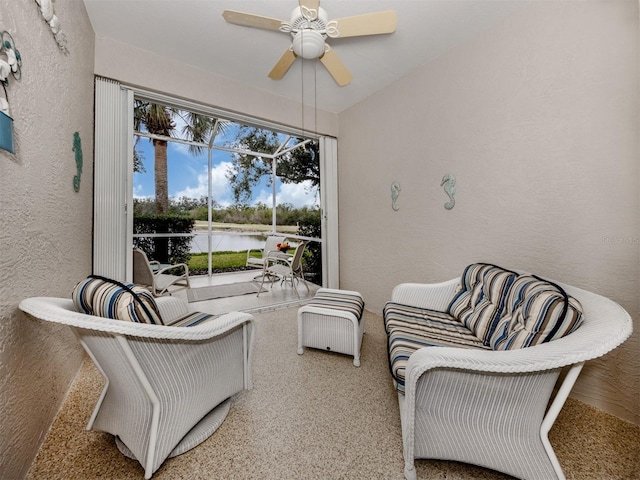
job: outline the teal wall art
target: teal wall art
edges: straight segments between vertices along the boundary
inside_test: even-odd
[[[75,153],[75,160],[76,164],[77,172],[73,179],[73,186],[75,193],[79,192],[83,162],[82,149],[81,144],[81,140],[79,132],[75,132],[73,136],[73,147],[72,149]]]

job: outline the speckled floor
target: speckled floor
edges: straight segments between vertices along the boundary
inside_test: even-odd
[[[170,479],[403,479],[403,466],[400,424],[396,394],[389,378],[381,316],[365,312],[366,331],[363,342],[361,368],[353,367],[352,357],[309,349],[301,356],[296,354],[296,307],[255,314],[258,326],[254,365],[254,389],[235,396],[229,415],[218,431],[195,449],[166,461],[152,478],[157,480]],[[97,371],[87,360],[28,474],[28,479],[143,479],[143,469],[138,463],[121,455],[109,434],[84,430],[103,383]],[[569,480],[627,480],[640,478],[639,456],[640,432],[638,428],[574,400],[569,400],[550,433],[550,440]],[[483,468],[445,461],[417,460],[416,467],[419,479],[506,479],[510,477]]]

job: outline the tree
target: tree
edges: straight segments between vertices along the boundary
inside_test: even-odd
[[[235,201],[245,203],[251,199],[252,190],[260,181],[264,177],[268,178],[269,186],[272,180],[272,159],[241,153],[237,153],[232,156],[233,167],[227,172],[227,177],[232,186]],[[313,188],[320,185],[320,171],[318,151],[318,146],[314,141],[302,148],[298,148],[276,158],[276,171],[278,176],[283,183],[301,183],[308,180]],[[238,130],[233,147],[241,150],[271,154],[275,153],[281,142],[275,132],[247,126],[243,126]],[[297,138],[298,143],[304,139]]]
[[[228,129],[229,123],[225,121],[220,121],[212,117],[169,107],[162,105],[136,100],[134,106],[134,129],[139,132],[144,126],[148,133],[165,137],[174,137],[177,122],[181,124],[180,134],[183,139],[203,144],[208,142],[216,127],[222,134]],[[156,208],[156,213],[165,214],[169,212],[169,203],[167,169],[167,151],[168,141],[163,139],[151,138],[154,149],[154,173]],[[199,145],[189,144],[189,151],[194,154],[200,154],[206,147]],[[141,163],[137,154],[134,150],[134,167],[136,158]]]
[[[165,106],[136,100],[134,107],[134,130],[139,131],[144,125],[148,133],[168,137],[172,136],[175,126],[170,110]],[[152,138],[155,159],[154,164],[155,197],[156,203],[156,213],[164,214],[168,212],[169,208],[167,171],[167,141],[162,139]]]
[[[154,233],[168,233],[175,232],[174,227],[187,225],[181,215],[170,215],[170,205],[168,191],[167,157],[168,137],[175,135],[176,123],[182,123],[181,138],[202,144],[208,142],[211,135],[215,134],[214,129],[224,130],[227,122],[218,122],[215,118],[173,108],[162,105],[136,100],[134,106],[134,131],[140,131],[145,127],[148,133],[159,136],[151,138],[154,152],[155,212],[158,215],[150,220],[153,225]],[[180,238],[156,237],[152,239],[154,259],[167,263],[171,255],[175,256],[180,244]],[[199,153],[206,147],[196,144],[189,144],[190,153]],[[138,158],[134,147],[134,168]],[[189,232],[193,225],[193,220],[189,218]]]

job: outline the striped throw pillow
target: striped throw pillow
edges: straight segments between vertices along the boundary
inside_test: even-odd
[[[502,315],[506,295],[518,274],[491,264],[478,263],[469,265],[465,270],[462,276],[458,291],[448,307],[447,312],[462,323],[487,346]]]
[[[90,277],[77,284],[72,293],[72,299],[77,310],[82,313],[107,318],[150,324],[163,324],[158,307],[151,293],[143,287],[132,284],[125,284],[109,279],[101,277]]]
[[[516,279],[507,297],[504,314],[499,323],[490,341],[490,346],[495,350],[506,350],[523,348],[551,341],[564,336],[576,330],[582,322],[582,307],[577,299],[568,296],[561,287],[538,277],[529,275],[522,275]]]

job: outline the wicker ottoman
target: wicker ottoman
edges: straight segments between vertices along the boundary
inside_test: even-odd
[[[364,324],[361,320],[365,302],[359,292],[344,290],[321,288],[310,302],[298,310],[298,346],[297,353],[302,355],[305,346],[354,356],[353,362],[356,367],[360,367],[360,350],[364,329]]]

